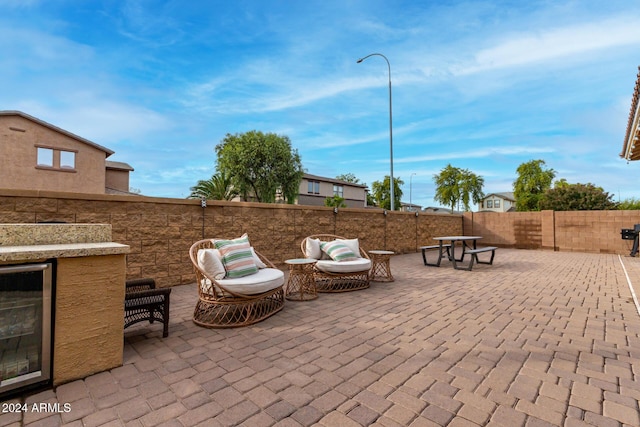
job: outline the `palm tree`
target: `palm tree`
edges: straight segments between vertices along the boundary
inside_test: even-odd
[[[231,178],[227,176],[223,171],[215,174],[208,180],[199,180],[196,186],[190,188],[191,193],[188,198],[204,198],[210,200],[231,200],[239,194],[238,190],[233,186]]]

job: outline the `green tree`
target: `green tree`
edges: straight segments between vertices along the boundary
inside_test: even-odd
[[[484,183],[484,178],[475,174],[467,169],[460,169],[449,164],[433,177],[436,187],[434,200],[441,203],[446,206],[450,206],[452,213],[455,208],[461,201],[465,212],[471,209],[470,202],[479,203],[485,195],[482,190]]]
[[[208,200],[231,200],[239,194],[237,190],[233,185],[230,177],[224,172],[215,173],[209,180],[199,180],[196,185],[190,188],[191,193],[188,198],[204,198]]]
[[[461,197],[465,213],[471,210],[470,202],[477,204],[485,197],[482,189],[484,185],[484,178],[473,173],[467,169],[462,169],[460,177],[461,181],[459,186]]]
[[[368,191],[366,193],[366,198],[367,202],[366,205],[369,206],[377,206],[377,203],[373,195]],[[394,195],[395,197],[395,192]]]
[[[621,201],[618,205],[618,209],[621,210],[640,210],[640,199],[631,198]]]
[[[345,204],[345,199],[337,195],[332,196],[334,197],[329,197],[325,198],[324,203],[325,206],[330,207],[336,207],[340,208],[347,207],[346,202]]]
[[[606,192],[601,188],[590,183],[584,184],[579,183],[575,184],[568,184],[565,179],[556,183],[552,189],[548,189],[540,200],[539,206],[541,210],[569,211],[584,210],[606,210],[617,209],[617,204],[612,199],[613,196]]]
[[[540,211],[539,203],[546,190],[550,189],[552,182],[557,173],[552,169],[545,169],[545,160],[532,160],[522,164],[517,169],[518,176],[513,184],[514,194],[516,201],[516,211]]]
[[[390,210],[391,205],[390,200],[391,200],[390,193],[390,176],[386,175],[383,182],[377,181],[373,181],[372,188],[373,198],[377,206],[386,210]],[[402,191],[400,187],[405,183],[400,178],[394,177],[394,206],[395,210],[399,210],[401,206]]]
[[[360,180],[352,173],[345,173],[347,174],[342,174],[337,176],[336,179],[354,184],[360,184]]]
[[[304,172],[297,149],[292,149],[291,143],[288,137],[253,130],[242,134],[227,134],[221,143],[215,147],[218,158],[217,167],[218,171],[226,173],[231,177],[232,183],[244,200],[248,200],[251,195],[259,202],[272,203],[276,202],[276,193],[280,192],[286,203],[294,203],[299,191],[299,186]]]

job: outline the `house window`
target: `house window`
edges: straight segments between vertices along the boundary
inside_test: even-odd
[[[487,200],[486,203],[487,208],[493,208],[493,201],[491,200]]]
[[[336,196],[343,198],[343,191],[344,193],[343,186],[341,185],[335,185],[334,183],[333,190],[333,194]]]
[[[500,208],[500,200],[495,200],[494,203],[494,208]]]
[[[60,168],[63,169],[75,169],[75,152],[61,150],[60,153]]]
[[[38,147],[37,150],[37,165],[47,167],[53,167],[53,149],[48,148]]]
[[[36,167],[48,169],[70,171],[75,171],[76,167],[76,156],[77,152],[75,151],[66,150],[43,146],[36,146],[37,152]]]
[[[321,184],[317,181],[308,181],[308,193],[311,194],[319,194],[319,184]]]

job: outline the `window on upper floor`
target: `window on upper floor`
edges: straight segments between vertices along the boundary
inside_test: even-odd
[[[343,196],[344,190],[342,185],[338,185],[334,184],[333,189],[333,194],[339,197],[343,198]]]
[[[320,184],[319,181],[308,181],[308,193],[311,194],[319,194],[319,188]]]
[[[76,153],[74,152],[61,150],[60,153],[60,168],[63,169],[75,169],[75,157]]]
[[[486,207],[489,208],[493,208],[493,201],[491,200],[487,200],[486,203]]]
[[[37,147],[37,166],[53,167],[53,149],[41,147]]]
[[[495,200],[494,203],[494,208],[500,208],[500,200]]]
[[[76,156],[77,152],[75,151],[60,149],[42,146],[37,146],[37,152],[36,167],[41,168],[57,170],[72,171],[76,171]]]

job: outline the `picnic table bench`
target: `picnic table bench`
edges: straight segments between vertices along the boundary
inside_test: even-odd
[[[477,246],[477,240],[482,239],[482,236],[446,236],[442,237],[434,237],[434,240],[438,241],[438,245],[429,245],[420,247],[422,253],[423,261],[425,266],[432,266],[439,267],[442,259],[447,258],[452,262],[454,269],[470,271],[473,267],[474,262],[477,264],[492,264],[495,256],[495,251],[498,247],[490,246],[479,248]],[[434,262],[428,262],[426,254],[427,250],[434,250],[438,249],[438,259]],[[478,257],[478,253],[491,252],[491,258],[487,261],[481,261]],[[460,242],[462,251],[459,258],[456,258],[456,242]],[[462,266],[461,264],[468,253],[472,258],[467,266]]]
[[[444,244],[442,245],[429,245],[420,247],[424,264],[426,266],[439,266],[442,258],[444,258],[444,253],[439,252],[438,259],[435,263],[431,263],[427,261],[426,252],[428,250],[436,250],[446,249],[447,259],[451,257],[450,249],[452,244]]]
[[[454,267],[455,269],[471,271],[474,263],[482,264],[492,265],[495,255],[495,250],[499,248],[492,246],[488,246],[486,247],[477,248],[469,249],[465,250],[465,254],[471,254],[471,259],[469,265],[465,267],[458,267],[456,260],[453,260]],[[487,261],[481,261],[478,257],[478,253],[491,252],[491,258]]]

